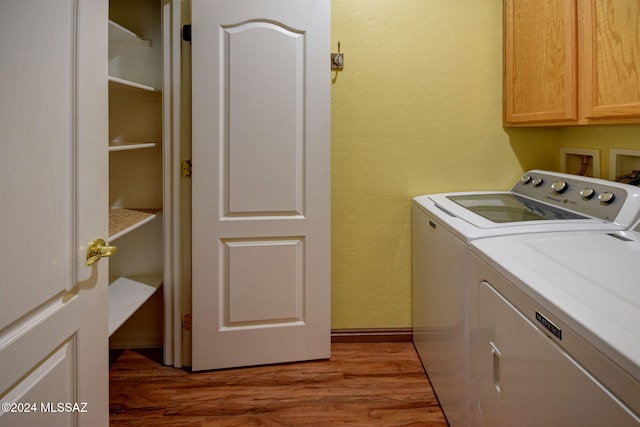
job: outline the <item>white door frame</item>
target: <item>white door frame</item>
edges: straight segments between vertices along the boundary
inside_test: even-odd
[[[166,212],[164,223],[164,320],[165,328],[164,363],[178,368],[190,364],[190,331],[183,327],[183,314],[191,311],[191,292],[190,230],[191,226],[190,201],[191,182],[189,177],[182,173],[182,161],[191,158],[190,129],[190,44],[182,40],[182,28],[188,21],[190,14],[190,0],[163,0],[162,6],[163,58],[163,146],[164,212]]]

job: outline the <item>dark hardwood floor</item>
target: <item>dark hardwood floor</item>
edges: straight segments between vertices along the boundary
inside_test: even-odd
[[[192,373],[185,370],[162,366],[159,351],[128,350],[112,354],[110,373],[110,426],[170,426],[175,427],[208,426],[325,426],[342,425],[365,426],[447,426],[446,420],[421,365],[412,343],[397,342],[393,343],[334,343],[330,360]]]

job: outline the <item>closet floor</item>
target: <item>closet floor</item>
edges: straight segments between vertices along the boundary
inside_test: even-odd
[[[412,343],[398,342],[394,343],[333,343],[331,359],[316,361],[192,373],[186,370],[162,366],[160,352],[147,350],[127,350],[112,353],[110,372],[110,426],[117,426],[322,426],[343,425],[366,426],[447,426],[446,420],[423,369]]]

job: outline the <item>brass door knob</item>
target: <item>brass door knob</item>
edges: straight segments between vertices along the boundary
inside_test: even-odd
[[[86,266],[90,266],[100,259],[102,257],[107,257],[111,256],[117,252],[117,246],[108,246],[104,239],[99,238],[91,241],[88,246],[86,256]]]

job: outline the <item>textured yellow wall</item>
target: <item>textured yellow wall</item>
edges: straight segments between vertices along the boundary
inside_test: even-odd
[[[345,58],[345,70],[333,74],[332,105],[332,328],[374,328],[411,327],[411,285],[410,208],[411,198],[420,194],[460,190],[508,188],[525,169],[536,168],[555,169],[558,164],[558,147],[561,131],[557,129],[503,129],[501,125],[502,2],[494,0],[337,0],[332,2],[332,39],[334,52],[339,39]]]

